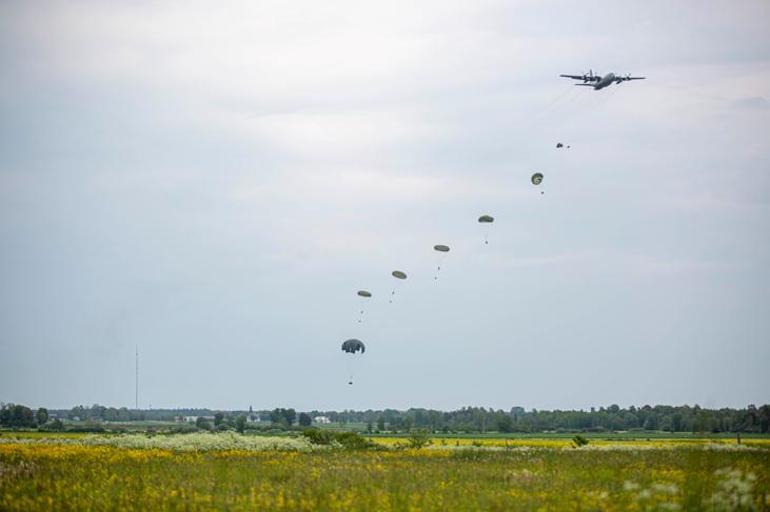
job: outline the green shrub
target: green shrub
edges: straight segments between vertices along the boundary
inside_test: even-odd
[[[430,436],[426,430],[417,430],[412,432],[408,439],[409,448],[416,449],[420,449],[431,444],[432,442]]]
[[[579,448],[581,447],[589,444],[589,440],[584,437],[580,435],[575,435],[572,439],[572,444],[574,448]]]
[[[301,433],[311,444],[320,445],[337,445],[345,449],[355,450],[359,450],[376,448],[377,445],[355,432],[337,432],[329,430],[311,429],[306,429]]]

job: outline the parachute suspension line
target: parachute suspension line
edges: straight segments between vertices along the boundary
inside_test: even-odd
[[[438,281],[440,276],[441,269],[441,265],[443,262],[444,258],[442,256],[439,261],[439,263],[436,268],[436,271],[434,277],[434,281]]]
[[[389,303],[391,304],[393,303],[393,299],[395,295],[396,291],[395,287],[394,287],[391,293],[391,295],[389,299]]]
[[[348,385],[352,385],[353,383],[354,372],[353,371],[353,363],[354,363],[351,358],[347,358],[346,365],[346,373],[348,376]]]

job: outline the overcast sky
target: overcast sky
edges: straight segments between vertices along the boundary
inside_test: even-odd
[[[134,346],[140,350],[140,405],[157,407],[268,408],[496,407],[579,408],[594,405],[694,404],[712,407],[768,403],[767,369],[770,361],[770,10],[768,1],[683,2],[359,2],[100,2],[1,2],[0,7],[0,401],[55,407],[91,404],[134,406]],[[648,77],[595,92],[557,75],[590,70]],[[368,348],[362,357],[351,358],[339,351],[342,340],[360,337]],[[437,282],[433,280],[438,242],[451,246]],[[394,268],[410,274],[389,305]],[[356,289],[373,292],[360,326]],[[483,213],[495,216],[486,247],[477,217]],[[544,173],[543,196],[528,180],[535,170]],[[347,359],[353,359],[354,385],[348,386]]]

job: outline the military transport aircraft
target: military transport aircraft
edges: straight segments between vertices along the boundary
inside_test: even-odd
[[[591,69],[588,74],[578,75],[571,75],[563,74],[559,76],[562,77],[583,81],[583,83],[577,83],[576,86],[589,86],[594,88],[594,90],[599,90],[609,86],[613,83],[620,83],[625,81],[645,79],[645,77],[633,77],[629,75],[623,76],[617,76],[613,73],[610,73],[604,76],[598,74],[594,75]]]

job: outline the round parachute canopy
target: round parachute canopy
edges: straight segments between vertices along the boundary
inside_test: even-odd
[[[483,215],[479,217],[478,222],[481,223],[492,223],[494,222],[494,218],[491,216],[487,215]]]
[[[368,298],[372,297],[372,294],[369,292],[365,290],[359,290],[357,293],[357,295],[363,297]]]
[[[399,279],[403,280],[407,278],[407,274],[403,272],[398,270],[394,270],[392,273],[392,276],[398,279]]]
[[[450,250],[450,248],[448,246],[439,244],[434,246],[434,250],[441,252],[449,252]]]
[[[544,177],[543,174],[538,172],[538,173],[533,174],[531,177],[531,183],[534,185],[540,185],[542,182]]]
[[[349,339],[343,342],[341,347],[342,351],[347,353],[354,354],[359,351],[363,354],[365,351],[365,347],[364,343],[360,340],[356,339]]]

